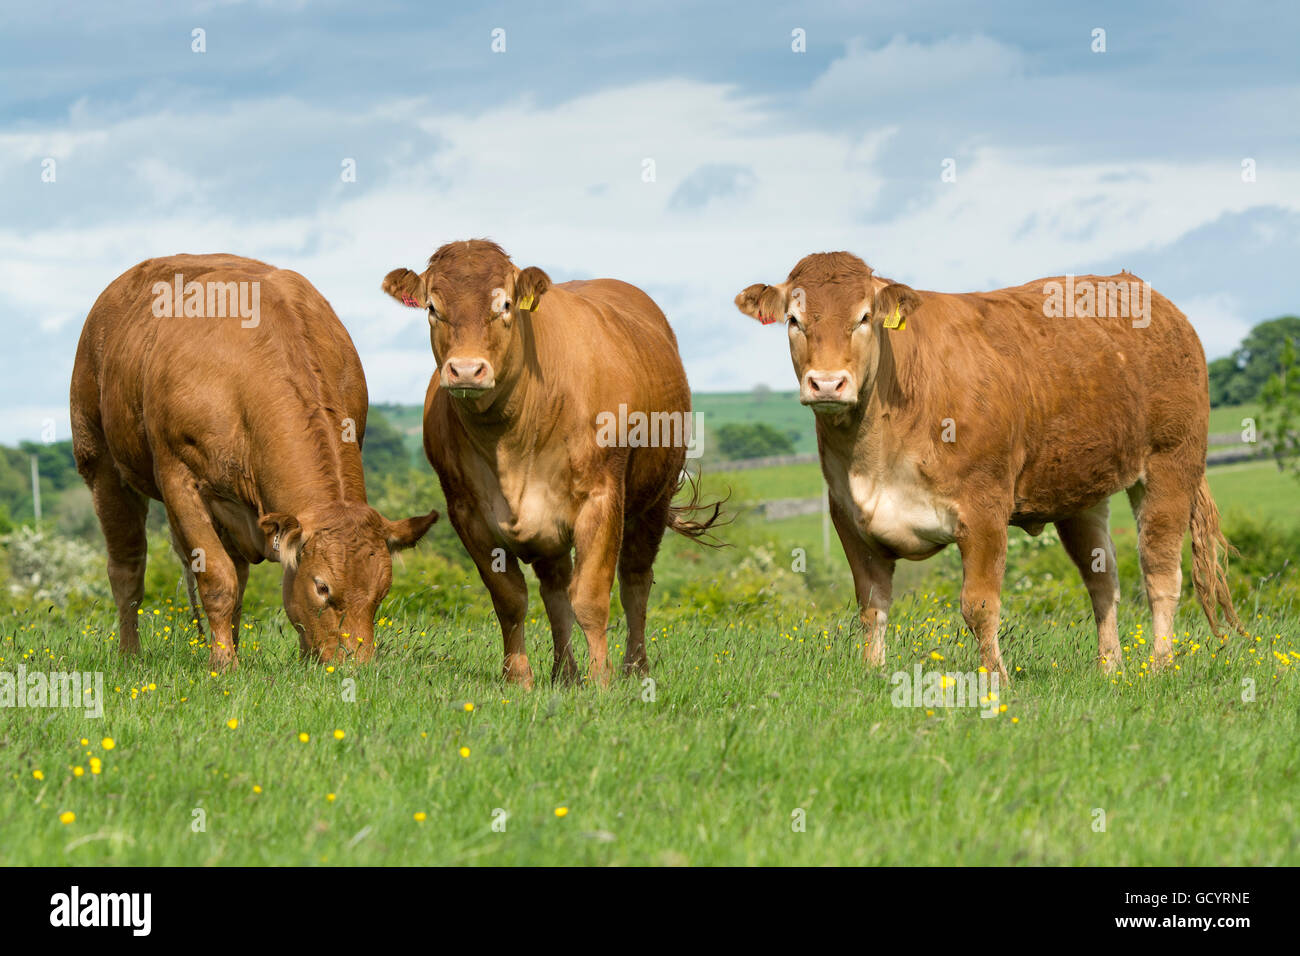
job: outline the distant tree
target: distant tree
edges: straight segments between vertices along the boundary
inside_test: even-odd
[[[752,393],[756,404],[761,404],[771,394],[771,390],[770,386],[761,383],[753,386]]]
[[[1209,363],[1211,405],[1233,405],[1259,401],[1264,384],[1280,370],[1283,345],[1286,339],[1300,340],[1300,317],[1285,316],[1256,324],[1230,356]]]
[[[406,474],[413,466],[401,432],[383,415],[372,408],[368,414],[363,446],[363,459],[368,485],[377,485],[385,476]]]
[[[739,423],[731,422],[718,427],[714,433],[714,440],[722,456],[727,459],[734,460],[792,454],[794,450],[794,444],[789,435],[766,423]]]
[[[1288,336],[1284,340],[1280,357],[1281,369],[1266,382],[1261,392],[1262,407],[1259,438],[1270,450],[1280,469],[1289,471],[1300,480],[1300,369],[1294,340]]]
[[[1222,357],[1208,363],[1210,405],[1214,407],[1230,404],[1227,397],[1228,386],[1237,370],[1234,360],[1230,357]]]

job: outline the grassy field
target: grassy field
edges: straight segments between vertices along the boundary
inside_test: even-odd
[[[272,598],[249,607],[238,673],[212,676],[175,591],[147,595],[140,659],[118,659],[113,617],[104,604],[79,617],[41,608],[2,619],[0,670],[102,671],[106,701],[102,720],[68,709],[6,709],[0,727],[0,864],[822,864],[1283,864],[1300,862],[1298,775],[1300,628],[1295,591],[1264,590],[1257,606],[1243,604],[1251,636],[1219,646],[1190,600],[1179,617],[1176,666],[1154,673],[1148,665],[1150,621],[1137,596],[1133,558],[1121,554],[1123,673],[1108,678],[1094,668],[1095,637],[1086,598],[1057,545],[1043,548],[1038,565],[1014,556],[1005,595],[1003,648],[1015,681],[992,707],[895,707],[889,673],[913,669],[971,672],[979,660],[957,613],[956,552],[901,567],[887,673],[863,668],[846,572],[834,537],[830,562],[820,560],[821,518],[815,515],[776,523],[743,517],[728,532],[737,547],[713,553],[678,539],[666,544],[651,618],[653,687],[625,678],[606,690],[553,688],[549,681],[549,638],[535,594],[529,644],[540,686],[526,694],[499,682],[500,639],[481,588],[470,584],[439,614],[407,595],[386,603],[377,664],[367,668],[302,666],[282,612]],[[1270,484],[1266,465],[1214,472],[1214,489],[1224,507],[1282,519],[1295,487]],[[806,547],[813,566],[792,593],[787,552]],[[620,619],[610,639],[618,660],[625,633]]]
[[[846,617],[688,621],[655,630],[653,701],[639,682],[619,681],[609,690],[507,690],[497,680],[499,641],[486,619],[386,621],[381,660],[368,669],[301,667],[275,614],[260,617],[244,635],[243,667],[236,674],[214,677],[205,670],[206,651],[188,645],[183,617],[149,612],[145,656],[124,664],[115,655],[108,620],[27,623],[3,642],[6,664],[25,657],[30,668],[103,670],[108,681],[105,717],[93,722],[70,710],[8,711],[3,731],[0,864],[772,864],[1028,864],[1282,864],[1299,862],[1296,667],[1278,663],[1277,654],[1300,658],[1297,622],[1265,617],[1226,650],[1202,641],[1204,623],[1187,614],[1176,668],[1154,675],[1141,667],[1143,620],[1131,612],[1121,622],[1130,668],[1114,680],[1094,670],[1091,625],[1074,618],[1021,617],[1008,652],[1017,678],[992,719],[975,709],[895,708],[886,678],[863,669]],[[978,664],[947,596],[919,595],[903,605],[891,665],[970,669]],[[534,662],[547,656],[534,626]],[[1254,701],[1242,701],[1246,678],[1257,687]],[[1098,809],[1105,811],[1105,833],[1092,829]],[[805,832],[791,829],[798,810],[805,811]]]
[[[1268,462],[1212,469],[1211,484],[1229,531],[1251,542],[1233,579],[1250,635],[1219,645],[1190,599],[1179,614],[1176,665],[1154,672],[1127,500],[1118,495],[1111,510],[1125,598],[1119,615],[1126,666],[1114,677],[1097,671],[1095,634],[1085,592],[1050,530],[1036,540],[1014,531],[1004,594],[1003,649],[1015,683],[976,707],[895,706],[893,675],[921,665],[928,671],[971,672],[979,660],[957,611],[961,567],[955,550],[898,568],[888,665],[882,673],[863,667],[849,576],[834,533],[824,553],[821,515],[766,522],[745,507],[762,499],[818,496],[823,485],[816,465],[742,471],[706,470],[706,491],[733,489],[738,515],[720,552],[670,537],[660,558],[651,616],[653,685],[622,678],[607,690],[550,686],[548,633],[534,592],[528,642],[539,687],[526,694],[499,681],[500,638],[488,601],[443,522],[417,551],[401,557],[379,627],[379,660],[369,668],[304,666],[278,601],[278,568],[254,568],[238,672],[214,676],[189,618],[165,539],[155,540],[139,659],[121,660],[107,600],[75,613],[40,605],[0,616],[0,670],[102,672],[105,713],[94,720],[80,710],[6,707],[0,720],[0,865],[129,864],[1247,864],[1299,864],[1300,608],[1297,487]],[[615,598],[614,659],[620,659],[625,632]],[[1261,558],[1259,540],[1292,528]],[[801,550],[809,567],[791,570]]]

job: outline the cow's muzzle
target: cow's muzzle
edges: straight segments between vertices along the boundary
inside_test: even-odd
[[[495,387],[495,375],[491,363],[482,358],[474,358],[462,359],[447,359],[442,368],[442,386],[460,397],[473,396]]]
[[[802,377],[800,399],[802,405],[811,406],[816,413],[841,411],[857,402],[858,392],[854,376],[846,370],[830,371],[810,370]]]

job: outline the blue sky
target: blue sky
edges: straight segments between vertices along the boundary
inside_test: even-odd
[[[45,418],[67,437],[67,389],[77,337],[91,302],[114,277],[143,258],[179,252],[237,252],[302,272],[326,295],[354,337],[376,401],[420,402],[433,365],[423,317],[380,294],[380,279],[394,266],[418,267],[441,242],[485,234],[502,243],[520,266],[541,265],[555,280],[612,275],[643,286],[669,314],[696,390],[795,387],[783,334],[740,316],[730,299],[750,282],[779,280],[808,251],[849,248],[890,278],[945,292],[992,288],[1063,273],[1135,271],[1189,313],[1212,358],[1227,353],[1254,322],[1300,309],[1300,77],[1295,50],[1300,10],[1295,4],[1175,4],[761,3],[632,5],[499,3],[468,11],[460,4],[213,3],[7,4],[0,12],[0,314],[8,345],[0,359],[0,443],[38,437]],[[206,30],[206,53],[191,52],[193,29]],[[343,160],[356,160],[357,182],[341,181]],[[1092,52],[1094,28],[1105,29],[1106,52]],[[791,50],[793,30],[806,32],[806,53]],[[1255,160],[1255,182],[1242,182],[1242,160]],[[945,159],[955,160],[956,181],[940,181]],[[43,161],[53,158],[57,179],[42,183]],[[505,30],[505,53],[491,50],[496,28]]]

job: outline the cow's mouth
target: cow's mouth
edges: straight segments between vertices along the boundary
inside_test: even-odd
[[[493,385],[475,386],[470,386],[458,385],[456,386],[447,386],[448,391],[456,398],[467,399],[471,399],[481,397],[492,389]]]
[[[845,411],[854,406],[857,402],[851,401],[817,400],[819,401],[805,402],[816,414],[837,414]]]

